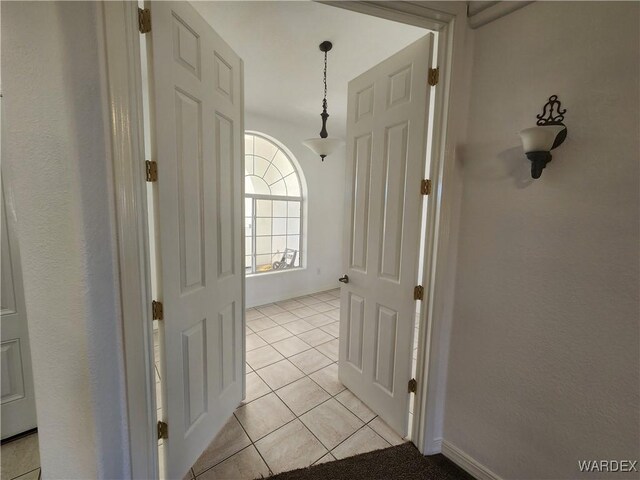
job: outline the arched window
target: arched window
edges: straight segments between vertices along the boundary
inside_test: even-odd
[[[251,132],[245,134],[245,269],[248,274],[301,267],[302,225],[302,192],[300,176],[295,165],[286,149],[272,140],[258,133]]]

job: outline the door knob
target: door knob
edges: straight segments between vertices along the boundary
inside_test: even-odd
[[[349,279],[348,275],[345,274],[344,276],[338,279],[338,281],[339,281],[346,284],[347,283],[349,283]]]

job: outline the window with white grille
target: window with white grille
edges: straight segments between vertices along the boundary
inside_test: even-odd
[[[302,223],[303,202],[300,176],[288,153],[279,144],[257,133],[245,133],[245,269],[247,274],[253,274],[297,268],[301,267]]]

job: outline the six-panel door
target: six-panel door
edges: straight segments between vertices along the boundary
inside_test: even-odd
[[[212,440],[242,400],[244,379],[243,348],[243,277],[242,259],[243,107],[242,61],[187,2],[156,2],[151,6],[152,18],[150,69],[153,88],[154,158],[158,164],[158,205],[161,293],[164,310],[164,390],[163,413],[170,429],[165,441],[167,478],[181,478]]]
[[[416,286],[422,198],[419,187],[426,165],[427,120],[429,105],[427,77],[432,57],[433,34],[429,34],[351,81],[348,88],[347,149],[347,210],[343,253],[344,271],[349,277],[349,282],[341,287],[341,309],[339,375],[342,382],[403,437],[407,433],[409,399],[407,384],[411,377],[412,335],[414,328],[415,306],[412,289]]]
[[[29,340],[22,282],[20,257],[14,219],[9,216],[11,211],[7,209],[4,186],[0,184],[0,220],[1,254],[0,265],[1,269],[0,316],[1,342],[0,346],[1,410],[2,439],[16,435],[36,427],[36,419],[35,400]]]

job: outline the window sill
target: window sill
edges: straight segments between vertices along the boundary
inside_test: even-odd
[[[259,272],[245,273],[245,277],[248,278],[267,276],[285,274],[294,272],[298,272],[306,270],[306,267],[294,267],[296,268],[291,268],[279,270],[274,270],[263,272]]]

